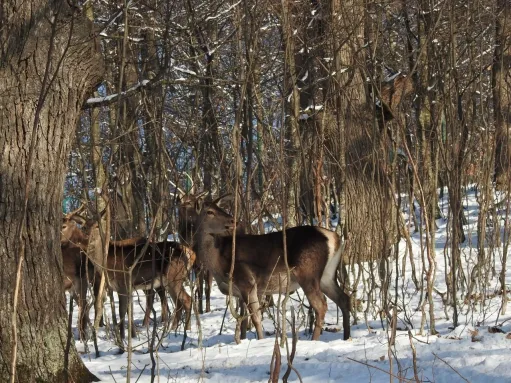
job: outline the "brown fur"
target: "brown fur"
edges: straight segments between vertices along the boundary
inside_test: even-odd
[[[195,243],[194,238],[196,234],[197,228],[198,213],[202,204],[202,200],[207,193],[203,192],[202,193],[181,195],[179,199],[178,218],[178,232],[181,243],[193,248]],[[208,270],[203,268],[200,262],[196,262],[193,266],[194,272],[198,279],[198,284],[197,295],[199,312],[202,313],[211,311],[210,302],[211,291],[213,278],[211,274]],[[205,312],[203,308],[203,296],[205,296],[206,305]]]
[[[302,287],[316,313],[316,321],[312,340],[318,339],[321,332],[327,305],[322,291],[328,295],[343,311],[344,338],[348,339],[350,334],[349,297],[336,283],[335,277],[338,264],[327,264],[334,254],[338,254],[340,245],[339,237],[333,232],[313,226],[301,226],[286,230],[286,248],[291,277],[289,282],[291,290]],[[259,339],[263,337],[259,308],[259,301],[262,294],[284,292],[287,284],[287,272],[284,260],[283,231],[262,235],[236,235],[234,272],[233,273],[233,294],[241,298],[249,308]],[[228,294],[229,273],[231,265],[232,247],[232,236],[233,218],[213,203],[205,203],[199,218],[199,230],[197,234],[197,256],[215,278],[220,289],[224,294]],[[324,275],[332,277],[323,279]],[[340,263],[340,254],[337,259]]]
[[[88,312],[86,308],[86,296],[89,283],[88,277],[92,277],[94,274],[94,270],[92,264],[87,259],[81,248],[68,243],[61,246],[63,265],[64,278],[63,283],[65,291],[69,291],[76,300],[79,308],[78,321],[78,327],[80,339],[84,341],[88,318]]]
[[[176,242],[140,243],[136,245],[130,245],[118,246],[115,242],[110,244],[106,261],[105,268],[109,288],[118,293],[119,299],[119,310],[121,339],[125,336],[124,326],[130,288],[137,289],[164,291],[165,288],[170,294],[176,305],[176,314],[171,328],[176,328],[184,308],[186,312],[186,326],[190,329],[191,300],[183,286],[194,258],[193,251]],[[91,232],[87,253],[89,258],[93,260],[96,266],[101,265],[100,258],[102,245],[97,224]],[[152,307],[152,296],[148,296],[145,322],[147,321]],[[132,284],[129,287],[128,269],[133,267]],[[145,248],[146,252],[140,257]]]
[[[83,225],[86,220],[74,212],[64,216],[61,229],[61,248],[63,263],[63,284],[65,291],[69,291],[73,298],[77,301],[79,309],[78,319],[79,317],[78,327],[80,340],[84,340],[88,321],[88,311],[86,307],[87,293],[88,286],[94,275],[94,269],[92,263],[88,261],[84,251],[85,251],[88,241],[88,237],[77,227],[77,221]]]
[[[134,237],[134,238],[112,241],[109,242],[111,245],[123,247],[124,246],[134,246],[139,244],[143,244],[147,242],[147,239],[143,237]]]
[[[148,324],[151,312],[154,296],[151,290],[152,260],[152,251],[155,250],[155,273],[156,277],[164,275],[168,283],[156,289],[162,301],[162,320],[166,320],[168,306],[166,300],[165,289],[168,290],[177,307],[177,313],[174,319],[173,328],[177,327],[183,308],[187,314],[187,325],[189,326],[191,299],[182,286],[187,276],[188,271],[195,260],[195,253],[189,248],[174,242],[162,242],[150,244],[145,255],[137,265],[133,272],[134,284],[135,288],[141,280],[147,287],[146,292],[146,315],[143,323]],[[102,246],[97,225],[89,222],[77,215],[69,214],[64,217],[61,234],[61,245],[63,250],[65,273],[64,286],[70,288],[77,284],[86,293],[87,282],[80,279],[80,283],[71,283],[84,275],[74,266],[79,252],[82,261],[86,253],[91,260],[97,259],[98,249]],[[141,237],[126,240],[110,242],[106,268],[111,287],[120,287],[120,291],[114,288],[119,294],[119,309],[121,320],[121,335],[124,339],[124,319],[127,309],[127,298],[126,294],[128,291],[126,269],[132,265],[135,258],[135,254],[139,254],[147,240]],[[96,273],[90,260],[87,264],[90,268],[87,273],[91,278]],[[80,293],[79,303],[86,298],[86,294]],[[75,249],[70,253],[64,253],[64,249]],[[98,283],[94,284],[96,297]],[[78,228],[77,223],[82,224],[82,229]],[[92,232],[91,237],[84,233]],[[98,278],[94,278],[94,282],[98,282]]]

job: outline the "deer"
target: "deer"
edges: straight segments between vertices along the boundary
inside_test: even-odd
[[[178,217],[178,233],[180,242],[194,249],[195,243],[194,238],[197,231],[197,224],[200,208],[202,205],[204,197],[210,193],[206,191],[196,194],[186,194],[179,189],[180,194],[179,198]],[[198,276],[199,282],[198,290],[199,306],[199,313],[204,314],[202,299],[205,293],[206,306],[205,313],[211,312],[210,301],[213,277],[207,269],[203,269],[198,261],[194,266],[194,270]],[[242,234],[246,231],[244,223],[238,222],[236,229],[238,234]]]
[[[192,248],[194,247],[194,239],[197,229],[198,212],[202,203],[202,199],[206,196],[207,192],[195,194],[187,194],[177,187],[179,194],[178,217],[178,233],[180,242]],[[195,273],[198,277],[198,288],[197,292],[199,313],[204,314],[203,301],[203,297],[205,294],[206,306],[205,313],[211,312],[210,299],[213,278],[209,271],[202,268],[200,262],[196,262],[193,268]]]
[[[171,329],[177,328],[184,309],[185,313],[185,329],[191,329],[191,299],[183,285],[195,260],[195,254],[193,250],[177,242],[170,241],[156,242],[139,241],[134,243],[124,243],[120,246],[114,242],[110,243],[105,263],[102,263],[102,242],[99,230],[99,226],[96,222],[92,227],[87,250],[87,255],[97,267],[104,267],[107,277],[107,284],[110,289],[117,292],[119,297],[119,323],[121,339],[125,339],[125,318],[128,306],[128,295],[132,289],[141,291],[165,289],[170,295],[176,306],[176,312]],[[152,299],[148,297],[147,302],[146,317],[150,315]],[[132,280],[130,285],[128,274],[129,268],[132,268]],[[137,336],[132,326],[132,337]]]
[[[151,290],[156,289],[162,300],[162,317],[165,321],[166,300],[165,291],[169,292],[176,306],[176,313],[171,328],[176,329],[184,309],[186,313],[186,327],[190,329],[191,305],[191,299],[183,287],[183,283],[187,277],[189,269],[195,261],[195,253],[187,247],[175,242],[163,242],[149,243],[143,238],[135,238],[121,241],[110,241],[108,253],[106,259],[105,268],[109,289],[118,292],[119,298],[120,333],[121,339],[125,339],[125,317],[127,310],[128,299],[127,294],[130,290],[128,279],[126,272],[129,267],[133,265],[137,255],[143,254],[132,272],[133,282],[131,287],[144,290],[147,296],[144,323],[148,324],[154,297]],[[98,270],[103,265],[100,260],[102,256],[102,247],[98,224],[75,214],[66,216],[62,229],[61,242],[66,241],[76,243],[86,250],[87,259],[96,267],[96,275]],[[77,223],[86,227],[89,235],[85,234],[77,227]],[[132,327],[132,337],[136,336],[136,330]],[[153,268],[153,253],[154,255],[154,271]]]
[[[70,293],[72,297],[77,301],[79,309],[78,320],[79,339],[83,341],[86,338],[85,333],[87,325],[87,291],[89,284],[89,276],[94,276],[94,269],[92,265],[87,259],[81,247],[63,244],[61,248],[63,263],[64,281],[63,279],[64,290]]]
[[[87,236],[80,230],[76,228],[77,230],[72,229],[73,225],[69,220],[73,215],[77,215],[84,209],[85,205],[81,205],[83,206],[63,217],[63,228],[61,234],[61,249],[63,264],[63,282],[64,290],[70,293],[72,298],[76,300],[79,308],[78,321],[79,340],[84,340],[88,321],[87,298],[87,292],[90,280],[93,278],[95,270],[92,264],[87,258],[84,251],[88,240]]]
[[[327,308],[327,304],[324,294],[337,304],[343,314],[344,341],[350,338],[350,296],[337,284],[337,270],[341,261],[343,248],[340,238],[335,232],[317,226],[299,226],[285,229],[287,261],[291,280],[287,281],[287,269],[284,257],[283,231],[259,235],[234,234],[235,248],[234,271],[232,277],[232,292],[234,296],[239,297],[247,307],[256,329],[257,338],[262,340],[263,336],[259,301],[263,294],[274,293],[284,293],[289,286],[289,292],[302,288],[316,314],[312,340],[319,340]],[[221,292],[225,295],[229,295],[229,278],[233,245],[234,218],[218,206],[223,196],[212,202],[205,202],[199,214],[196,238],[196,249],[197,257],[213,275]]]
[[[197,224],[200,208],[205,197],[210,192],[206,191],[196,194],[186,194],[180,188],[175,187],[179,194],[178,221],[178,233],[181,242],[195,249],[196,242],[194,240],[197,230]],[[203,303],[202,298],[205,291],[206,309],[206,313],[211,311],[210,305],[210,301],[213,278],[212,274],[197,260],[194,266],[194,271],[198,277],[198,288],[199,312],[204,314],[203,307]],[[247,329],[249,326],[248,317],[242,321],[241,328],[241,339],[245,339]],[[245,231],[244,223],[238,223],[236,227],[236,232],[242,235]],[[265,297],[267,304],[273,303],[271,295]],[[243,306],[241,306],[240,316],[245,316],[245,311]]]
[[[94,283],[94,289],[98,288],[93,265],[86,257],[86,252],[89,240],[88,233],[84,233],[83,228],[87,232],[92,224],[80,215],[81,211],[85,208],[85,203],[77,210],[69,213],[63,217],[61,232],[61,248],[63,256],[65,279],[65,287],[66,291],[70,291],[77,296],[77,300],[79,307],[82,302],[79,298],[83,296],[83,302],[86,303],[86,296],[87,286],[89,282]],[[154,297],[153,291],[145,290],[146,300],[146,312],[143,323],[147,327],[149,323]],[[168,318],[168,304],[164,288],[158,288],[156,291],[160,297],[162,308],[162,321],[166,322]],[[145,243],[145,239],[141,237],[117,241],[111,241],[112,245],[121,246]],[[87,265],[88,279],[84,281],[83,269],[79,269],[84,264],[87,259]],[[80,286],[80,294],[76,294],[72,288],[73,285]],[[84,334],[87,322],[84,316],[83,329],[79,331]],[[95,300],[97,297],[97,292],[95,289],[94,294]],[[77,224],[81,225],[82,229],[78,228]],[[102,317],[100,326],[103,326]]]

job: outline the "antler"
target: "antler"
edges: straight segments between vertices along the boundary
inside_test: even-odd
[[[181,198],[187,194],[181,189],[177,186],[177,184],[170,180],[169,179],[169,183],[173,186],[174,186],[174,187],[178,193],[180,198]]]
[[[186,172],[184,172],[185,176],[190,180],[191,184],[190,190],[190,194],[194,194],[195,190],[195,185],[193,180],[191,176]]]
[[[233,198],[232,193],[228,193],[224,194],[219,197],[212,202],[214,204],[219,205],[220,202],[224,200],[227,201],[231,200]]]
[[[72,211],[65,215],[66,218],[70,218],[75,215],[80,215],[85,209],[87,205],[86,202],[82,202],[81,206],[77,209],[74,211]]]

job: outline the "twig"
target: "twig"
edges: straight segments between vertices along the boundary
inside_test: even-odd
[[[462,376],[459,372],[446,361],[440,357],[435,353],[433,352],[432,354],[437,358],[444,363],[450,368],[461,378],[465,381],[465,382],[470,383],[467,379]]]
[[[413,338],[412,334],[410,330],[408,330],[408,333],[410,345],[412,352],[413,370],[415,379],[417,383],[421,382],[420,381],[418,374],[417,367],[417,358],[415,345],[413,343]]]
[[[269,383],[277,383],[279,378],[281,367],[281,356],[280,349],[278,341],[278,336],[276,336],[274,346],[274,350],[272,358],[271,369]]]
[[[371,364],[365,362],[359,361],[355,359],[348,357],[346,357],[347,359],[352,361],[366,366],[382,372],[387,374],[399,380],[400,381],[412,383],[414,383],[414,381],[403,377],[399,377],[379,367],[371,365]]]
[[[136,380],[135,383],[139,383],[138,382],[142,374],[145,370],[149,364],[145,364]]]
[[[117,383],[116,379],[115,378],[111,369],[111,366],[109,366],[110,373],[115,383]]]
[[[226,316],[227,311],[229,307],[229,301],[228,303],[226,306],[222,320],[221,326],[219,334],[220,335],[222,334],[223,326],[224,328],[224,323]],[[230,301],[231,297],[229,297],[229,299]]]

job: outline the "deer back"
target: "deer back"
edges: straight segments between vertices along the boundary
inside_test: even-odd
[[[216,278],[223,278],[230,270],[232,251],[234,218],[213,203],[206,203],[199,217],[198,246],[198,257],[214,274]],[[328,261],[338,250],[340,246],[340,240],[337,234],[328,230],[312,226],[299,226],[286,230],[286,249],[288,265],[298,273],[313,274],[321,275]],[[235,259],[236,265],[245,265],[252,270],[254,277],[260,284],[260,280],[267,281],[274,275],[286,272],[284,250],[283,231],[259,235],[253,235],[235,234]]]

